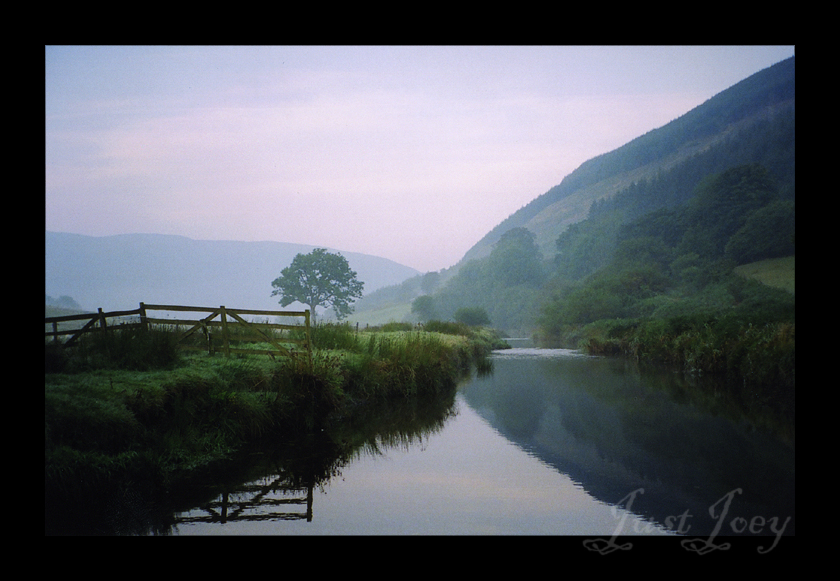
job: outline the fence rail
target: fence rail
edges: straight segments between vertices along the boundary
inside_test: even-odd
[[[206,350],[212,355],[216,350],[214,329],[221,332],[222,350],[227,357],[234,353],[279,355],[288,355],[292,352],[286,345],[299,345],[311,356],[310,311],[276,311],[228,308],[224,306],[208,307],[148,304],[141,302],[138,309],[121,311],[105,312],[100,307],[97,313],[51,317],[45,317],[45,323],[49,328],[44,335],[65,347],[71,347],[82,335],[92,332],[100,332],[116,327],[122,329],[149,328],[153,325],[173,327],[179,331],[179,347],[188,350]],[[304,318],[303,324],[290,324],[248,321],[242,316],[254,316]],[[210,313],[201,319],[187,319],[151,317],[146,314],[150,311],[156,312],[197,313]],[[248,349],[230,346],[233,338],[238,342],[257,342],[271,344],[271,349]],[[187,344],[186,340],[197,332],[201,332],[206,338],[206,347]],[[303,338],[297,339],[287,335],[281,336],[274,331],[303,331]],[[81,327],[59,329],[60,323],[85,322]],[[69,339],[63,342],[58,338],[70,335]],[[188,327],[185,331],[179,330],[182,326]]]

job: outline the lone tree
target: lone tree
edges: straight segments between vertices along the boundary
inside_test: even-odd
[[[339,254],[333,254],[322,248],[317,248],[308,254],[297,254],[289,267],[282,270],[281,275],[271,283],[274,288],[270,296],[281,296],[280,304],[285,307],[296,301],[308,305],[314,319],[317,306],[334,309],[339,320],[353,312],[352,303],[362,296],[364,283],[356,279],[357,273],[350,269],[347,259]]]
[[[490,319],[484,308],[478,307],[464,307],[458,309],[454,314],[455,321],[471,326],[490,325]]]

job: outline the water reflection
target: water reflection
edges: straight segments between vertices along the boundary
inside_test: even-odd
[[[775,534],[774,529],[794,534],[795,460],[793,437],[785,439],[714,391],[698,391],[675,374],[643,370],[621,359],[593,358],[568,350],[538,350],[526,346],[494,353],[491,369],[463,383],[458,390],[423,400],[360,405],[317,430],[261,446],[219,472],[147,507],[133,508],[123,501],[97,530],[97,534],[419,534],[536,534],[609,535],[617,528],[614,514],[630,515],[623,534],[640,534],[650,527],[654,535],[669,531],[690,535],[708,536],[722,515],[726,520],[720,534]],[[716,518],[708,513],[716,505]]]
[[[204,504],[187,515],[176,518],[175,524],[215,523],[222,524],[238,521],[293,520],[305,520],[311,523],[313,515],[313,486],[304,489],[288,488],[282,475],[268,481],[264,478],[261,482],[249,483],[239,486],[233,494],[227,491],[223,492],[218,499]],[[288,508],[295,505],[305,505],[305,512],[289,512]],[[282,498],[276,498],[277,493]],[[295,494],[302,495],[296,498]]]
[[[214,484],[202,503],[193,501],[189,509],[172,513],[171,532],[177,531],[180,525],[245,523],[249,522],[303,520],[312,523],[316,512],[314,491],[321,490],[332,480],[339,478],[344,467],[361,457],[382,455],[388,449],[407,449],[419,445],[443,428],[449,418],[455,415],[455,392],[405,401],[393,401],[360,405],[342,417],[333,418],[323,429],[300,438],[286,441],[260,452],[259,462],[252,462],[245,473],[222,484]],[[189,496],[194,499],[199,491],[195,490]]]
[[[567,350],[539,350],[525,347],[495,353],[492,374],[477,378],[462,389],[465,400],[501,434],[582,486],[592,496],[612,506],[632,498],[634,512],[673,531],[691,534],[710,534],[720,522],[720,534],[793,534],[795,525],[795,452],[792,438],[786,440],[738,411],[721,394],[709,396],[707,391],[696,392],[673,372],[643,370],[622,359],[589,357]],[[637,490],[644,492],[627,497]]]

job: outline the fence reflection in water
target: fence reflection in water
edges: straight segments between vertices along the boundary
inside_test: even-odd
[[[305,520],[311,523],[313,516],[313,485],[311,484],[304,488],[285,486],[286,477],[281,475],[267,484],[251,483],[237,487],[233,492],[225,491],[214,501],[204,504],[182,516],[176,516],[174,524],[215,523],[222,524],[241,521]],[[287,512],[278,509],[296,505],[305,507],[305,512]],[[285,495],[298,495],[289,498]],[[285,497],[278,499],[278,494]]]

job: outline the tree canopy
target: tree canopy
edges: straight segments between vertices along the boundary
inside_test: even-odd
[[[542,256],[535,242],[535,237],[533,233],[524,227],[518,227],[505,232],[494,246],[488,261],[488,268],[496,286],[502,286],[506,287],[523,284],[537,287],[544,281],[544,272],[542,262]]]
[[[471,326],[490,325],[491,322],[484,308],[478,307],[463,307],[456,310],[454,317],[455,321]]]
[[[411,312],[417,316],[423,322],[431,320],[437,317],[433,299],[431,295],[421,295],[412,301]]]
[[[285,307],[296,301],[308,305],[314,317],[317,307],[334,308],[337,318],[341,319],[353,312],[352,303],[362,296],[364,283],[357,280],[357,273],[350,269],[347,259],[339,254],[329,253],[325,248],[315,248],[310,254],[297,254],[290,265],[281,271],[281,275],[271,283],[274,288],[270,296],[281,296],[280,304]]]

